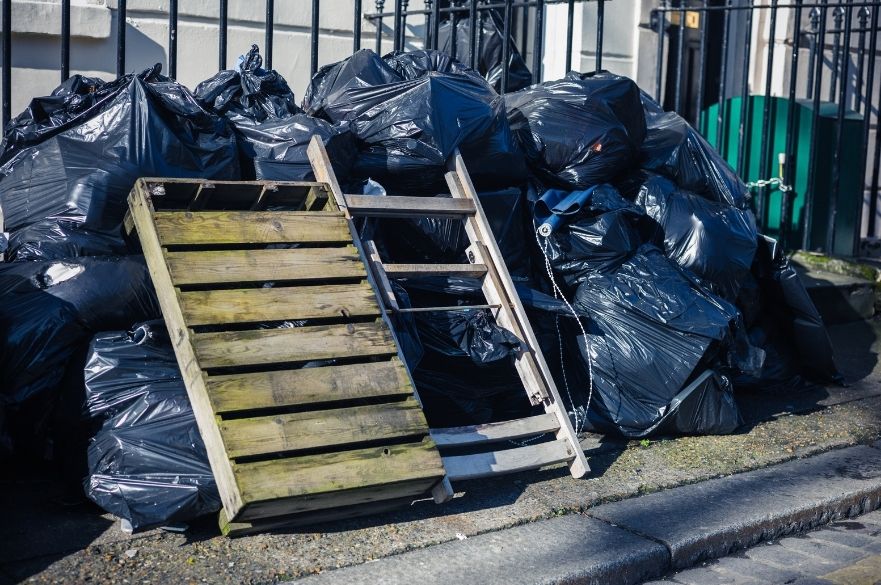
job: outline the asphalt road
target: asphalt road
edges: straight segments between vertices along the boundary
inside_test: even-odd
[[[720,585],[724,584],[747,585],[773,584],[810,585],[881,585],[881,510],[855,518],[835,522],[825,527],[797,536],[789,537],[759,545],[736,554],[703,563],[695,567],[668,575],[664,579],[648,581],[642,585]]]

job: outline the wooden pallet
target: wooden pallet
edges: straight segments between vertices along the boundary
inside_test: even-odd
[[[486,304],[478,306],[492,310],[497,323],[512,332],[521,340],[523,347],[514,360],[514,365],[532,404],[544,406],[545,414],[485,425],[430,430],[431,435],[442,450],[448,480],[474,479],[522,471],[565,462],[574,477],[583,477],[589,470],[587,461],[561,400],[553,378],[516,290],[462,158],[457,150],[449,161],[445,177],[451,197],[366,196],[342,193],[338,184],[330,161],[321,141],[313,137],[308,152],[316,178],[329,186],[331,195],[348,219],[359,216],[402,218],[433,217],[461,220],[470,243],[466,253],[470,264],[386,264],[371,241],[360,242],[357,232],[353,231],[355,245],[366,250],[373,281],[380,290],[380,299],[388,311],[462,311],[463,307],[400,308],[390,284],[391,279],[438,275],[480,277]]]
[[[452,496],[438,449],[431,437],[408,371],[399,356],[398,345],[347,214],[338,208],[325,183],[217,182],[194,180],[140,179],[131,192],[126,227],[137,231],[222,500],[221,527],[229,535],[279,526],[358,515],[432,494],[440,502]]]

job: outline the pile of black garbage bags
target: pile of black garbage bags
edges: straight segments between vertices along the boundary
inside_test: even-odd
[[[348,193],[449,197],[444,178],[445,162],[460,150],[576,429],[627,436],[733,433],[742,423],[735,397],[736,390],[775,391],[839,378],[823,322],[776,242],[757,233],[747,189],[717,153],[677,114],[664,111],[629,79],[611,73],[577,74],[535,85],[515,48],[509,52],[509,94],[498,94],[502,49],[496,23],[489,19],[481,29],[483,50],[477,72],[441,51],[413,51],[380,56],[367,49],[317,72],[299,105],[282,75],[264,68],[255,45],[233,69],[220,72],[191,91],[154,68],[109,82],[77,74],[8,123],[0,152],[0,208],[3,220],[0,273],[0,458],[51,458],[61,462],[68,481],[135,530],[183,523],[220,507],[217,491],[142,255],[122,226],[130,189],[141,176],[217,179],[312,180],[305,147],[313,136],[320,136]],[[459,311],[402,313],[394,321],[431,426],[456,426],[506,420],[531,410],[511,362],[523,342],[497,325],[486,309],[476,279],[434,278],[396,280],[395,291],[402,306],[462,306]],[[465,262],[466,239],[460,222],[441,219],[377,219],[361,222],[362,237],[374,240],[385,260],[395,262]],[[456,43],[464,55],[471,35],[459,29]],[[449,23],[442,30],[448,50],[452,42]]]

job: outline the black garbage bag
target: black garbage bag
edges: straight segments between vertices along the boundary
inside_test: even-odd
[[[341,62],[323,69],[316,74],[304,101],[306,111],[325,118],[333,123],[348,122],[359,143],[359,155],[353,169],[354,176],[375,178],[397,192],[430,193],[445,189],[443,178],[444,164],[457,147],[461,150],[475,184],[488,189],[516,184],[525,177],[525,166],[508,127],[502,99],[480,75],[442,53],[435,51],[417,51],[406,53],[392,53],[381,59],[367,49]]]
[[[313,136],[318,136],[324,144],[337,175],[343,181],[348,175],[358,153],[354,138],[346,123],[334,124],[301,113],[289,118],[273,120],[251,125],[234,124],[241,139],[240,143],[246,144],[253,154],[254,177],[259,180],[300,181],[311,181],[315,179],[307,153],[308,146]]]
[[[99,333],[91,343],[85,369],[86,399],[86,416],[104,421],[88,448],[89,473],[84,483],[87,496],[104,509],[125,520],[134,533],[153,526],[181,523],[220,509],[221,502],[207,456],[163,321],[153,321],[135,325],[132,331]]]
[[[708,292],[652,244],[646,244],[613,271],[588,273],[574,295],[574,308],[586,323],[588,355],[583,337],[579,337],[582,367],[593,373],[592,421],[598,430],[636,438],[662,432],[694,434],[729,434],[741,424],[739,412],[730,394],[731,387],[727,380],[687,388],[713,363],[729,364],[726,354],[733,341],[733,332],[740,315],[734,306]],[[576,394],[576,407],[584,417],[589,388],[580,387]],[[606,422],[596,425],[597,415]]]
[[[584,75],[570,72],[564,79],[542,83],[504,96],[510,127],[533,172],[549,185],[569,189],[582,189],[613,180],[616,176],[636,163],[646,131],[639,90],[633,80],[603,71]]]
[[[108,233],[86,229],[79,222],[61,219],[46,219],[29,225],[13,232],[10,236],[6,259],[10,261],[56,260],[85,256],[115,256],[129,253],[128,247],[121,234]]]
[[[614,271],[634,253],[643,243],[641,223],[645,221],[645,214],[639,207],[623,198],[613,186],[602,183],[583,198],[584,204],[575,212],[568,216],[568,220],[549,236],[539,238],[540,252],[547,256],[555,272],[561,275],[570,287],[582,282],[590,273]],[[536,216],[544,217],[539,211],[544,203],[540,199],[534,203]],[[544,192],[542,199],[548,198],[554,192]]]
[[[513,333],[497,325],[486,309],[463,309],[453,311],[421,312],[416,315],[416,324],[420,339],[425,347],[442,354],[454,357],[469,357],[476,364],[487,364],[512,357],[520,351],[522,343]]]
[[[708,283],[715,292],[732,301],[736,298],[741,282],[748,273],[755,255],[757,234],[754,215],[751,210],[737,208],[725,203],[713,201],[678,188],[672,181],[659,175],[647,174],[641,184],[636,201],[654,221],[652,239],[662,246],[667,256]]]
[[[639,165],[643,168],[661,173],[672,179],[682,188],[703,196],[711,200],[740,208],[746,208],[749,197],[748,189],[730,166],[686,120],[674,112],[664,112],[660,105],[643,92],[641,97],[648,129],[646,136],[641,148]]]
[[[374,87],[401,82],[401,75],[370,49],[361,49],[348,58],[338,62],[321,67],[313,77],[305,93],[302,106],[307,114],[333,121],[325,111],[326,106],[348,99],[344,96],[349,90]]]
[[[226,118],[237,134],[243,177],[248,179],[301,181],[315,179],[305,151],[313,135],[318,135],[326,145],[337,174],[345,176],[354,159],[355,151],[354,139],[346,124],[335,125],[304,114],[296,104],[294,95],[284,79],[276,70],[264,70],[257,45],[253,45],[248,53],[239,57],[238,69],[221,71],[196,87],[195,95],[209,110]]]
[[[768,354],[764,368],[757,374],[739,376],[736,381],[738,388],[756,389],[766,391],[800,387],[806,381],[841,383],[843,379],[835,363],[834,349],[821,316],[795,270],[775,240],[766,236],[759,236],[756,256],[752,268],[753,281],[742,290],[737,302],[751,321],[749,333],[751,340]]]
[[[31,448],[31,439],[45,431],[44,426],[53,407],[67,392],[82,392],[81,376],[84,351],[92,335],[99,331],[124,327],[133,320],[156,318],[161,312],[142,256],[120,257],[85,257],[55,261],[11,263],[0,265],[0,293],[4,300],[0,312],[0,337],[3,341],[0,353],[0,404],[4,405],[9,416],[8,426],[16,447]],[[64,382],[71,370],[79,371],[79,383],[72,387]]]
[[[269,119],[288,118],[300,112],[293,93],[284,78],[274,70],[266,70],[262,68],[263,59],[260,55],[258,46],[254,44],[246,54],[239,57],[236,69],[220,71],[212,77],[198,84],[193,94],[211,111],[224,116],[230,121],[259,122]]]
[[[479,19],[480,27],[478,43],[479,52],[476,64],[477,71],[488,81],[497,92],[501,92],[503,69],[502,63],[504,47],[502,38],[503,20],[496,10],[482,10]],[[526,65],[513,40],[509,38],[508,84],[507,91],[511,93],[532,85],[532,74]],[[456,24],[456,52],[457,58],[465,61],[470,52],[471,38],[471,19],[459,19]],[[452,54],[452,27],[449,19],[440,23],[438,48],[445,53]]]
[[[528,415],[532,409],[511,358],[521,349],[520,341],[510,332],[498,326],[484,310],[467,308],[468,304],[481,303],[480,282],[476,279],[442,278],[406,279],[406,306],[429,307],[462,306],[462,310],[414,313],[416,337],[422,349],[422,358],[415,367],[409,362],[416,387],[429,423],[434,428],[508,420]],[[396,327],[399,338],[402,331]]]
[[[69,80],[51,96],[37,99],[7,127],[0,155],[0,200],[6,228],[13,231],[45,218],[60,218],[81,222],[87,229],[114,232],[124,217],[127,196],[137,178],[145,176],[227,179],[239,179],[235,134],[223,119],[206,111],[185,87],[160,75],[158,65],[137,75],[127,75],[109,83],[89,78]],[[86,87],[95,89],[93,94],[83,95]]]

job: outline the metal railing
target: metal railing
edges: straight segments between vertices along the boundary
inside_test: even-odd
[[[727,121],[732,114],[737,115],[737,153],[729,158],[740,175],[747,178],[749,161],[747,151],[752,143],[751,96],[763,96],[759,143],[759,180],[774,177],[772,149],[772,96],[786,97],[789,103],[785,128],[786,155],[781,179],[780,238],[786,246],[789,242],[793,198],[800,194],[790,189],[796,180],[798,127],[797,100],[809,100],[812,112],[810,144],[817,144],[821,105],[835,103],[835,129],[829,198],[825,217],[815,217],[816,179],[823,161],[815,156],[810,157],[802,229],[801,248],[833,251],[838,225],[843,161],[845,117],[854,112],[864,120],[858,169],[862,190],[868,193],[868,234],[875,234],[878,209],[879,166],[881,151],[881,132],[877,132],[880,100],[873,102],[877,81],[875,77],[879,54],[878,40],[881,2],[844,0],[743,2],[731,0],[708,0],[670,5],[664,0],[652,13],[651,28],[657,32],[657,66],[655,98],[683,114],[708,134],[708,124],[715,124],[716,147],[725,155],[729,146]],[[710,68],[709,34],[713,19],[722,21],[716,88],[708,83]],[[757,186],[755,209],[761,230],[768,227],[770,185],[763,180]],[[761,55],[753,56],[753,19],[766,16],[767,48]],[[775,92],[772,86],[781,69],[774,64],[781,51],[789,55],[784,77],[789,77],[784,90]],[[686,66],[685,58],[689,20],[698,37],[696,60]],[[825,241],[811,241],[815,221],[826,221]],[[757,69],[749,64],[757,57],[764,60],[764,80],[751,79]],[[698,81],[690,96],[686,96],[687,77],[696,75]],[[740,97],[739,112],[726,111],[732,104],[727,98]],[[706,107],[718,103],[714,120],[707,119]],[[787,31],[783,48],[778,47],[780,29]],[[831,72],[823,101],[824,72]],[[861,229],[855,231],[854,249],[858,248]],[[808,62],[805,72],[800,65],[806,51]],[[781,11],[786,11],[786,22],[780,23]],[[855,220],[858,227],[862,221],[861,213]],[[849,170],[853,171],[853,161],[847,161]],[[869,142],[874,128],[874,146]]]
[[[787,244],[793,199],[803,195],[805,204],[803,247],[831,249],[835,235],[840,181],[844,170],[843,147],[842,122],[853,110],[864,117],[860,170],[869,199],[868,234],[876,232],[881,149],[881,132],[871,132],[877,124],[881,93],[878,89],[880,0],[766,0],[766,5],[754,0],[662,0],[645,25],[658,33],[654,55],[643,45],[637,58],[655,61],[654,95],[668,109],[679,112],[708,135],[715,129],[715,146],[727,156],[743,178],[747,178],[753,128],[750,96],[782,96],[791,102],[809,99],[813,106],[812,143],[816,142],[821,103],[834,102],[838,109],[828,216],[817,219],[813,212],[815,192],[784,191],[780,205],[781,227],[779,237]],[[423,9],[409,9],[409,0],[387,0],[394,5],[387,11],[386,0],[374,0],[374,12],[365,14],[362,0],[353,0],[352,51],[358,51],[367,37],[361,27],[366,23],[374,26],[374,46],[378,53],[390,39],[393,49],[418,46],[438,48],[442,24],[448,27],[450,53],[474,67],[480,51],[482,21],[491,11],[499,18],[497,27],[502,39],[502,63],[507,63],[515,47],[531,65],[532,82],[541,81],[544,55],[564,48],[567,68],[575,50],[575,5],[589,0],[427,0]],[[766,98],[761,108],[760,165],[755,202],[760,227],[768,228],[769,194],[775,177],[770,126],[771,104]],[[4,34],[0,67],[2,121],[7,123],[11,115],[12,34]],[[61,0],[60,73],[63,82],[71,73],[71,0]],[[168,75],[176,78],[178,62],[178,0],[168,0]],[[560,4],[567,5],[566,39],[554,38],[549,48],[545,39],[546,7]],[[320,66],[320,0],[311,0],[310,72],[314,74]],[[272,68],[276,0],[265,0],[265,26],[262,52],[266,67]],[[228,0],[218,0],[218,69],[227,69]],[[602,70],[606,0],[590,0],[596,7],[594,68]],[[116,26],[116,74],[126,74],[126,26]],[[786,123],[786,153],[795,152],[799,120],[790,107]],[[740,96],[735,153],[728,153],[731,110],[731,97]],[[753,21],[763,17],[770,47],[758,52],[753,39]],[[468,21],[467,55],[457,55],[457,22]],[[778,184],[791,187],[795,180],[795,159],[788,157]],[[811,226],[816,220],[829,223],[825,242],[810,242]],[[2,0],[2,30],[13,31],[11,0]],[[117,0],[116,23],[126,23],[127,0]],[[508,90],[508,68],[502,67],[501,92]],[[786,88],[772,82],[783,66]],[[821,163],[812,159],[808,175],[816,177]],[[756,79],[757,64],[764,58],[764,79]],[[420,36],[415,36],[414,20],[423,24]],[[780,46],[777,31],[789,31]],[[690,48],[689,35],[697,38]],[[715,104],[714,120],[708,119]]]

